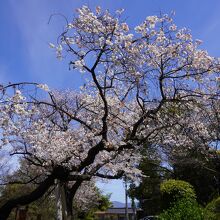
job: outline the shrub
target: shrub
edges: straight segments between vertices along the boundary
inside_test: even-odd
[[[215,199],[209,203],[207,205],[205,209],[205,220],[216,220],[220,219],[220,197],[219,197]]]
[[[200,207],[196,201],[191,199],[183,198],[184,199],[180,199],[174,203],[173,202],[173,206],[163,212],[159,217],[160,220],[204,220],[204,213],[202,208]]]
[[[187,182],[181,180],[177,180],[171,179],[169,180],[167,180],[161,183],[160,188],[162,200],[162,208],[164,209],[168,209],[172,204],[180,199],[183,199],[196,200],[196,195],[192,185]]]

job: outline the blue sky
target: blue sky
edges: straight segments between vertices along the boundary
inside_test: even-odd
[[[169,13],[174,10],[176,13],[175,22],[178,27],[186,27],[192,30],[193,37],[200,39],[205,43],[201,46],[214,56],[220,56],[220,0],[186,0],[182,1],[178,0],[138,0],[134,1],[130,0],[62,0],[0,0],[0,26],[1,30],[0,39],[0,84],[9,82],[30,81],[45,83],[54,88],[77,88],[82,80],[81,75],[68,70],[68,61],[60,61],[56,60],[54,52],[48,47],[48,42],[55,42],[58,35],[62,32],[62,28],[65,23],[63,19],[57,16],[53,18],[48,25],[49,16],[55,13],[62,13],[70,20],[76,8],[86,4],[93,8],[98,5],[111,11],[120,8],[124,8],[127,21],[133,27],[141,22],[147,16],[161,13]],[[113,192],[112,200],[123,201],[123,197],[124,191],[120,182],[116,181],[106,185],[102,186],[105,191]]]

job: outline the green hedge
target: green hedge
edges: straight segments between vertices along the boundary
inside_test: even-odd
[[[196,201],[191,199],[183,198],[184,199],[180,199],[174,203],[173,202],[173,206],[163,212],[159,217],[160,220],[208,220],[204,218],[204,212],[202,208],[200,207]]]
[[[196,195],[192,185],[187,182],[181,180],[177,180],[171,179],[169,180],[167,180],[161,183],[160,188],[162,203],[162,207],[163,209],[167,209],[175,202],[180,199],[187,198],[185,199],[196,200]]]
[[[220,218],[220,197],[219,197],[215,199],[209,203],[207,205],[205,209],[205,220],[219,220]]]

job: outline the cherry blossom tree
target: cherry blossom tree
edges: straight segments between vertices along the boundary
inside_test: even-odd
[[[141,148],[144,143],[149,143],[159,147],[169,147],[175,150],[193,144],[195,137],[202,137],[203,145],[209,144],[212,139],[206,127],[207,122],[201,112],[209,112],[210,103],[219,101],[219,59],[209,56],[206,50],[198,49],[202,41],[192,39],[190,31],[185,28],[179,30],[174,23],[171,16],[165,15],[148,17],[139,25],[132,30],[123,19],[122,10],[118,10],[113,15],[97,6],[95,13],[86,6],[78,9],[76,15],[71,22],[67,24],[64,31],[58,39],[57,45],[49,44],[55,51],[58,59],[70,59],[69,67],[82,74],[85,79],[84,84],[76,91],[69,90],[62,92],[49,89],[47,85],[37,84],[31,84],[32,90],[27,93],[21,89],[22,83],[2,87],[1,116],[0,122],[2,135],[1,147],[10,146],[11,155],[19,155],[25,159],[29,165],[38,168],[41,181],[33,192],[20,198],[10,200],[0,208],[0,218],[4,220],[15,206],[27,204],[42,196],[54,183],[56,179],[67,184],[67,204],[70,204],[68,211],[68,216],[72,216],[72,203],[75,195],[81,184],[94,178],[118,178],[124,175],[135,178],[142,174],[136,167],[141,157]],[[44,92],[48,97],[41,98]],[[14,93],[10,92],[10,88],[15,89]]]

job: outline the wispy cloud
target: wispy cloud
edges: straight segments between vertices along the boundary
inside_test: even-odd
[[[70,78],[71,80],[78,81],[78,80],[72,73],[68,71],[68,66],[60,62],[55,59],[55,54],[48,48],[48,43],[56,41],[57,36],[62,32],[62,27],[64,24],[63,20],[57,18],[55,19],[57,23],[52,22],[48,26],[48,22],[50,15],[57,11],[51,7],[51,1],[35,1],[23,0],[18,3],[18,2],[14,0],[10,0],[11,9],[13,18],[15,21],[19,31],[22,38],[22,46],[25,52],[24,56],[24,60],[27,69],[26,72],[27,77],[35,81],[45,82],[51,85],[61,87],[66,83],[66,79]]]
[[[61,13],[70,18],[71,18],[75,9],[83,4],[87,4],[94,8],[97,5],[101,5],[105,8],[118,7],[121,5],[121,0],[114,4],[110,1],[103,2],[98,0],[92,1],[87,0],[77,1],[64,1],[60,2],[60,0],[22,0],[18,2],[15,0],[9,0],[11,9],[11,14],[17,28],[22,39],[22,47],[25,52],[23,61],[26,68],[25,73],[25,77],[34,81],[40,81],[56,87],[62,87],[71,86],[78,87],[79,83],[82,82],[82,77],[68,70],[68,60],[60,62],[55,59],[55,54],[48,46],[48,42],[56,42],[57,38],[62,32],[65,22],[63,18],[55,15],[49,25],[48,23],[50,16],[55,13]]]

